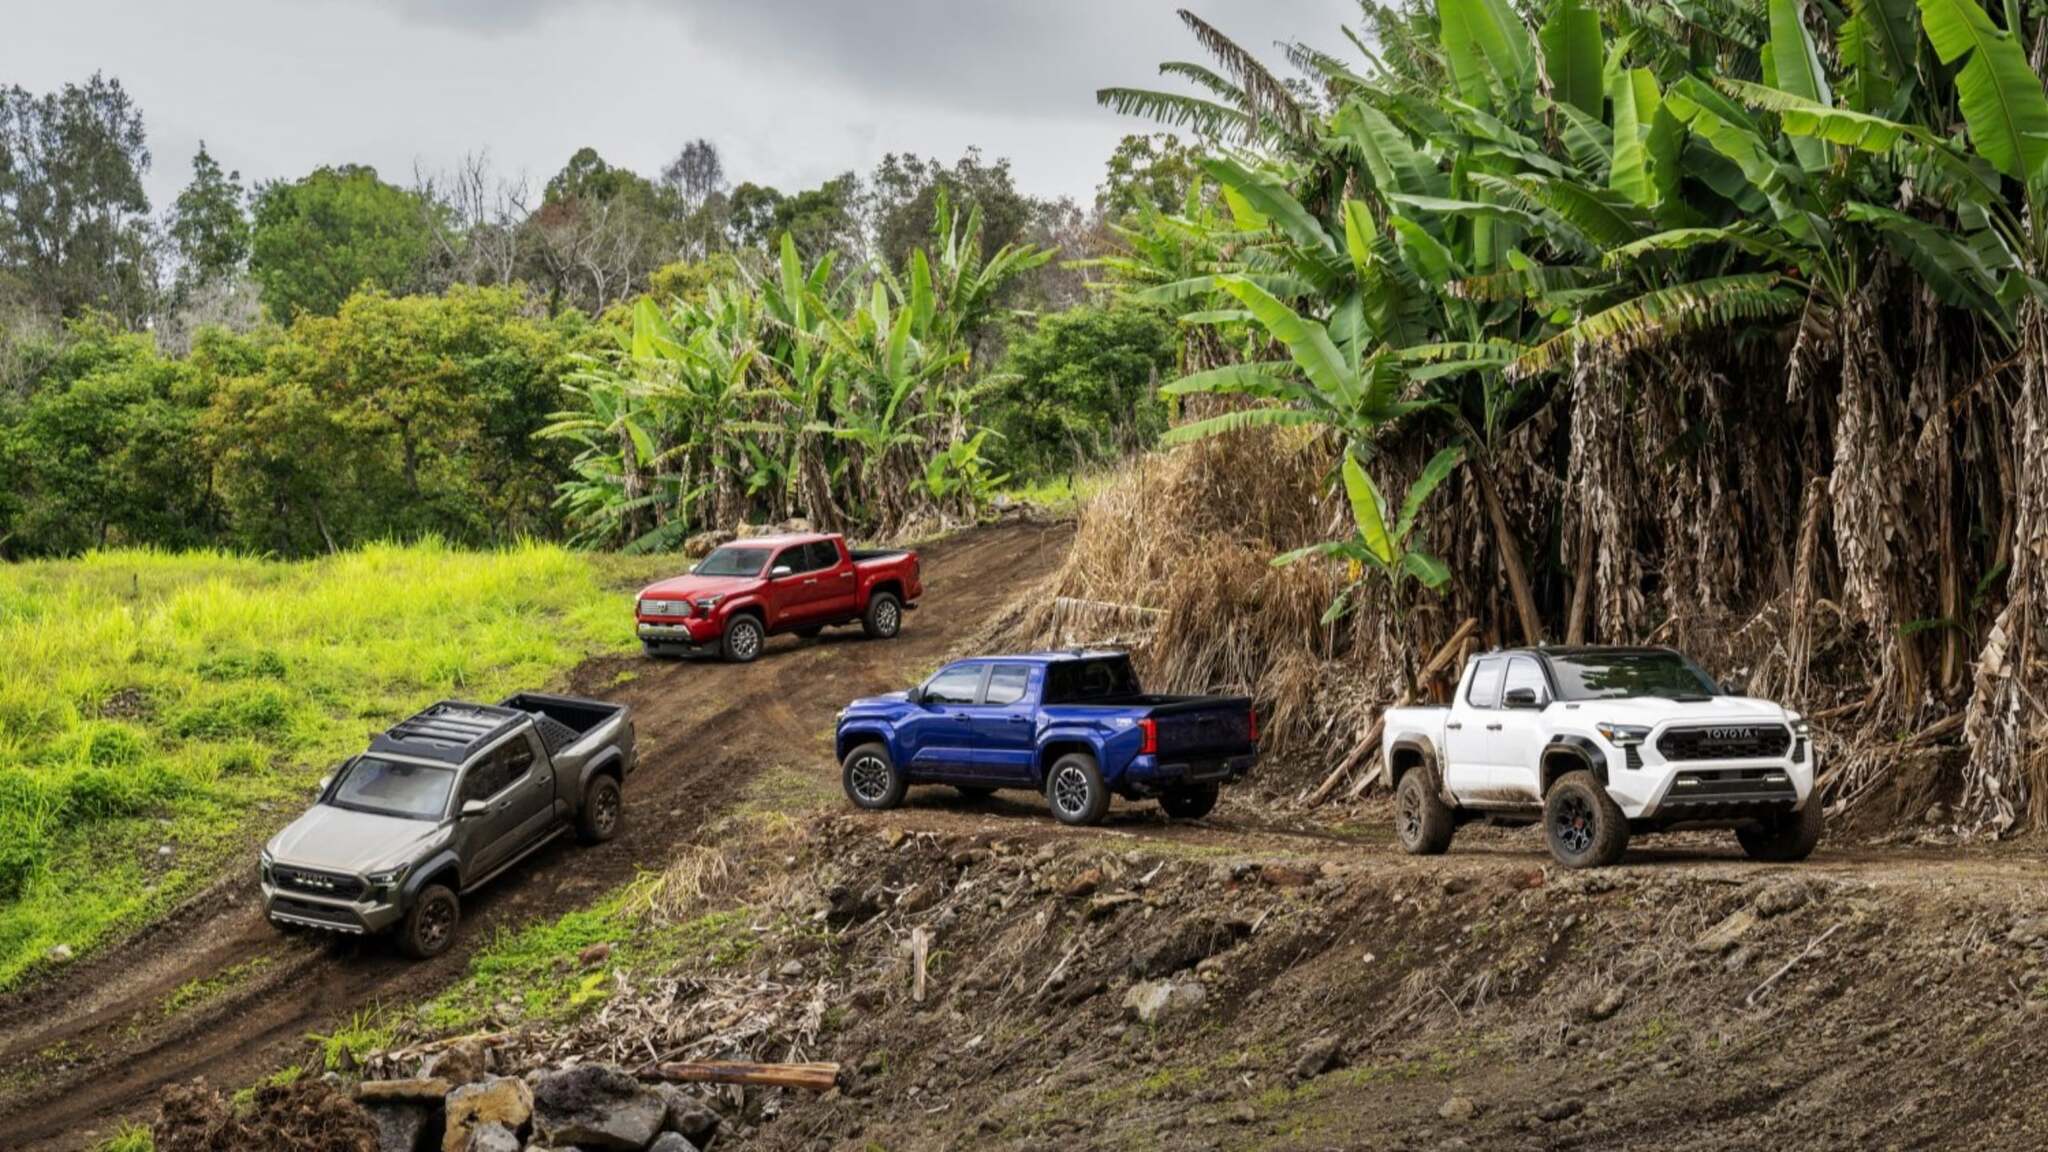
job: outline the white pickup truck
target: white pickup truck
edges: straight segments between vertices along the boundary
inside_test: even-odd
[[[1518,826],[1541,821],[1551,854],[1567,868],[1597,867],[1619,862],[1630,835],[1682,827],[1732,827],[1745,853],[1753,859],[1788,862],[1807,858],[1822,833],[1821,803],[1812,791],[1818,765],[1806,722],[1795,711],[1718,686],[1698,665],[1669,648],[1524,648],[1491,652],[1470,659],[1451,705],[1391,708],[1385,716],[1381,779],[1395,794],[1396,833],[1410,854],[1445,853],[1459,824],[1477,819]]]

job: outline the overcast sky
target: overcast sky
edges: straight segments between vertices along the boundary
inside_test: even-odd
[[[299,176],[321,164],[367,161],[393,182],[408,183],[415,165],[438,171],[481,149],[502,174],[526,173],[537,187],[582,145],[652,177],[686,140],[704,135],[720,146],[728,176],[795,190],[902,150],[950,160],[974,143],[990,158],[1010,156],[1023,191],[1088,199],[1117,138],[1146,125],[1096,108],[1092,94],[1101,85],[1153,85],[1160,60],[1201,56],[1174,10],[1187,5],[1280,69],[1279,40],[1305,39],[1334,51],[1345,46],[1339,28],[1358,13],[1352,0],[67,0],[0,0],[0,82],[43,92],[101,70],[119,78],[143,109],[155,163],[149,179],[152,204],[161,210],[186,180],[198,141],[247,180]]]

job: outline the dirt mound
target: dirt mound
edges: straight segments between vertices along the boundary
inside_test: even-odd
[[[151,1132],[156,1152],[378,1152],[377,1128],[363,1110],[333,1086],[319,1079],[257,1089],[245,1107],[209,1088],[202,1079],[163,1091],[161,1113]]]

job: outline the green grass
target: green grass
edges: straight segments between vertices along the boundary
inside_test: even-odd
[[[269,957],[257,957],[229,967],[211,976],[190,981],[181,986],[165,999],[163,1009],[165,1016],[174,1016],[207,1004],[269,965]]]
[[[154,1152],[153,1138],[149,1127],[135,1124],[125,1124],[113,1136],[95,1146],[95,1152]]]
[[[465,552],[430,542],[372,547],[312,562],[289,563],[217,554],[103,553],[76,560],[0,565],[0,984],[18,983],[57,944],[80,953],[164,910],[247,853],[257,832],[288,820],[317,778],[391,720],[442,695],[484,699],[544,685],[591,654],[633,648],[627,584],[671,565],[662,557],[622,560],[534,544],[491,553]]]
[[[1007,487],[1001,493],[1012,500],[1037,506],[1056,513],[1071,512],[1106,488],[1114,472],[1108,469],[1096,469],[1076,474],[1070,473]]]

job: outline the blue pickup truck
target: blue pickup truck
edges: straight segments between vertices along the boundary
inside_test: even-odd
[[[1245,697],[1148,695],[1142,691],[1127,654],[1107,651],[1078,651],[955,660],[909,691],[855,701],[840,714],[836,742],[845,793],[859,808],[884,809],[898,805],[911,784],[948,784],[973,798],[1002,789],[1030,789],[1044,795],[1055,818],[1071,826],[1097,823],[1107,813],[1113,793],[1130,799],[1157,798],[1168,816],[1199,819],[1215,806],[1220,785],[1248,774],[1257,759],[1258,725],[1252,702]]]

